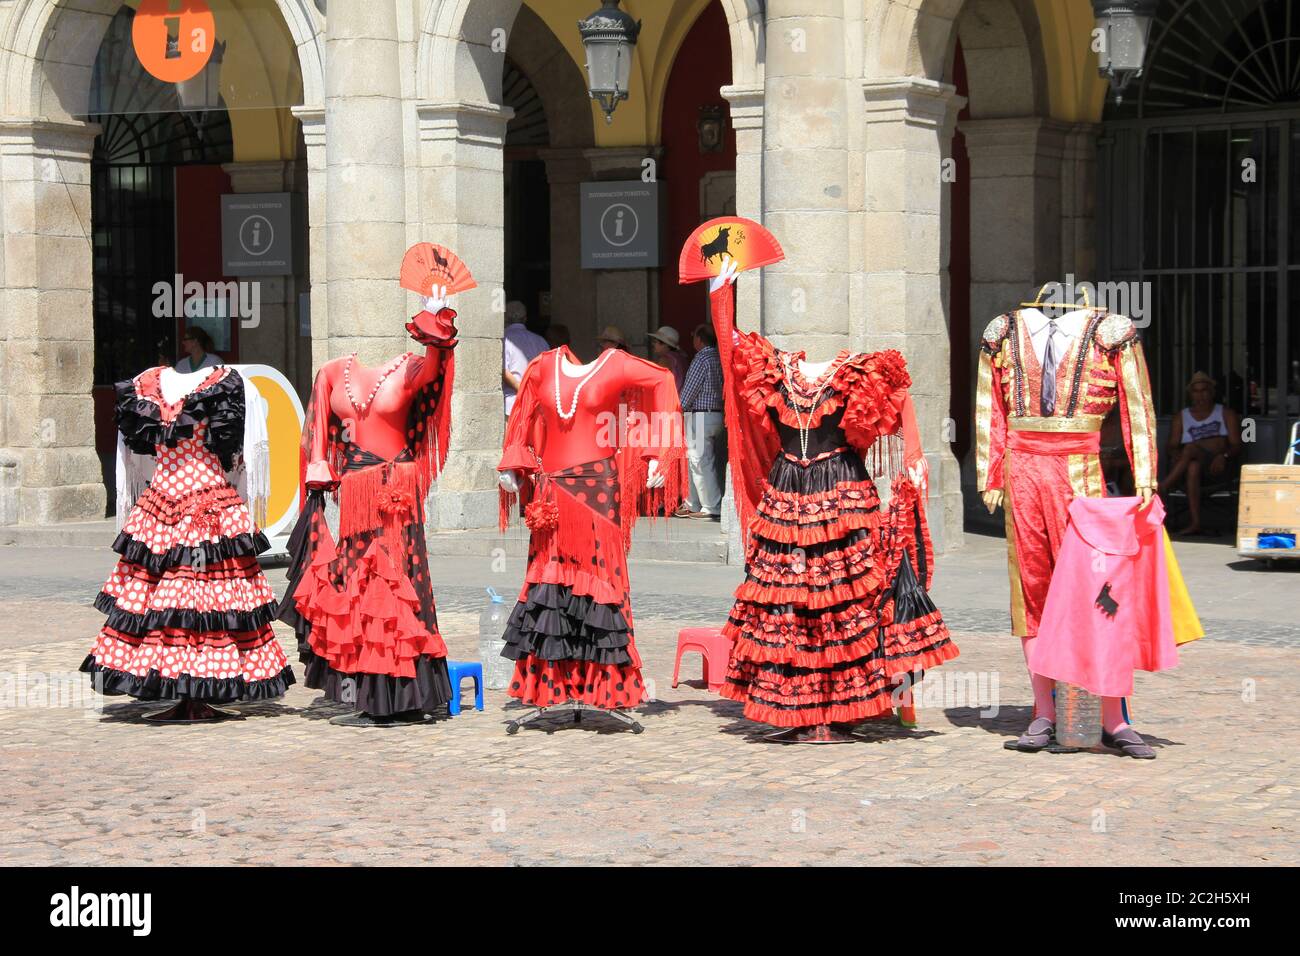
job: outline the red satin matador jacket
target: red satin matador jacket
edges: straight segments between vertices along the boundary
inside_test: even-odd
[[[1055,409],[1051,417],[1039,417],[1042,369],[1030,339],[1030,331],[1018,312],[999,316],[984,331],[980,350],[976,413],[976,462],[978,487],[981,492],[1004,487],[1003,463],[1010,431],[1073,434],[1100,432],[1105,417],[1118,402],[1125,444],[1133,470],[1135,486],[1139,489],[1156,486],[1156,426],[1147,369],[1134,324],[1128,317],[1093,308],[1084,320],[1082,331],[1058,365]],[[1102,478],[1095,458],[1084,467],[1097,473],[1080,476],[1080,484],[1087,484],[1091,497],[1102,493],[1091,486]]]

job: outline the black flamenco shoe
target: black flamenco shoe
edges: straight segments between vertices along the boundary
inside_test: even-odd
[[[1004,749],[1030,753],[1041,751],[1053,745],[1056,739],[1056,729],[1053,721],[1043,718],[1035,718],[1029,725],[1025,732],[1015,741],[1005,741]]]
[[[785,744],[837,744],[854,742],[857,738],[831,725],[819,724],[807,726],[790,728],[764,736],[767,741]]]
[[[1150,760],[1156,759],[1156,753],[1145,741],[1139,733],[1129,725],[1112,735],[1103,730],[1101,740],[1102,745],[1109,749],[1118,751],[1124,755],[1135,759]]]

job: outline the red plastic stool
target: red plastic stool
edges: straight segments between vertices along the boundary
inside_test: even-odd
[[[686,652],[699,652],[702,657],[702,675],[710,691],[715,693],[722,687],[732,647],[732,641],[723,634],[720,628],[708,627],[684,628],[679,632],[672,686],[678,687],[681,661]]]

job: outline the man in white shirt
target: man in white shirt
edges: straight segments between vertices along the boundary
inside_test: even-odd
[[[506,325],[503,342],[503,371],[502,375],[505,413],[507,419],[512,411],[520,381],[529,363],[537,356],[549,348],[547,341],[541,336],[528,330],[525,324],[526,308],[521,302],[512,300],[506,307]]]

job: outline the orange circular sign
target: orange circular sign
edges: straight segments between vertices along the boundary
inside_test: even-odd
[[[187,80],[197,75],[209,61],[216,41],[214,15],[205,0],[141,0],[133,20],[132,31],[133,46],[140,63],[154,77],[164,82],[175,83]]]

